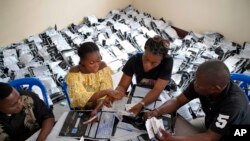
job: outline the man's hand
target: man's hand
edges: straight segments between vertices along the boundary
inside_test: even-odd
[[[131,112],[135,114],[136,115],[138,115],[142,109],[143,107],[143,105],[139,103],[137,104],[130,109],[129,112]]]
[[[157,110],[152,110],[154,111],[146,112],[145,112],[144,116],[147,120],[148,119],[152,117],[156,117],[160,116],[159,113],[159,111]]]
[[[157,134],[156,137],[159,141],[169,141],[173,140],[173,136],[169,133],[163,129],[161,127],[159,130],[160,133]]]

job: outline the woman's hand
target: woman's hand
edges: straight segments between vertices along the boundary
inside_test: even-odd
[[[135,113],[133,114],[138,115],[142,109],[143,107],[143,105],[139,103],[136,104],[136,105],[132,107],[129,111],[130,112]]]
[[[99,110],[95,109],[91,112],[90,118],[86,121],[83,122],[83,124],[86,124],[96,122],[98,121],[98,116],[97,115],[98,111]]]
[[[109,90],[105,90],[107,91],[107,95],[110,97],[111,97],[116,100],[118,100],[123,99],[121,98],[125,95],[116,90],[108,89]]]
[[[113,104],[114,99],[108,96],[103,100],[103,105],[110,108],[111,106],[112,108],[112,102]]]

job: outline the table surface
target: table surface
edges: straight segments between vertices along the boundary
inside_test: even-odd
[[[62,116],[60,117],[47,138],[47,141],[54,141],[58,140],[63,141],[75,141],[78,140],[73,138],[67,137],[59,137],[58,135],[60,131],[67,116],[68,112],[64,112]],[[112,136],[110,140],[113,141],[115,141],[128,140],[132,138],[136,138],[138,136],[143,133],[145,133],[145,131],[138,131],[136,132],[128,131],[120,129],[117,128],[114,136]],[[37,137],[40,131],[38,131],[29,138],[25,141],[32,141],[36,140]]]
[[[67,137],[60,137],[58,136],[60,131],[67,116],[68,112],[64,112],[60,117],[54,126],[51,132],[47,138],[47,141],[58,141],[56,140],[65,141],[75,141],[78,140],[73,138]],[[182,117],[181,116],[177,116],[175,124],[175,134],[178,135],[187,135],[197,133],[199,132],[186,120]],[[111,141],[118,141],[129,140],[137,138],[140,135],[144,133],[146,133],[146,131],[137,131],[139,130],[133,131],[129,131],[121,129],[116,128],[116,130],[115,135],[110,138]],[[127,103],[128,99],[128,97],[124,97],[122,100],[116,101],[113,104],[113,109],[106,108],[106,110],[104,106],[103,111],[117,111],[120,109],[125,109],[125,104]],[[25,141],[35,141],[40,131],[38,131],[29,138]]]
[[[75,139],[67,137],[60,137],[58,136],[59,132],[60,131],[67,116],[68,112],[64,112],[62,116],[60,117],[47,138],[47,141],[54,141],[58,140],[63,141],[75,141],[78,139]],[[179,116],[178,116],[176,120],[175,129],[175,133],[177,136],[180,135],[187,135],[197,133],[199,132],[187,121],[183,118]],[[118,141],[127,140],[135,138],[141,134],[146,132],[145,131],[133,132],[120,129],[116,129],[115,135],[111,137],[110,141]],[[25,141],[35,141],[39,133],[39,131],[38,131]]]

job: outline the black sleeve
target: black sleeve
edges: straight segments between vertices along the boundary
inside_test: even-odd
[[[173,58],[171,57],[167,57],[169,58],[165,58],[163,59],[161,65],[160,63],[161,67],[160,65],[161,70],[159,76],[160,79],[167,80],[171,80],[172,71],[173,65]]]
[[[132,77],[134,75],[135,71],[136,56],[135,55],[133,56],[127,61],[122,70],[124,74],[125,74]]]
[[[54,115],[51,109],[49,108],[48,107],[38,96],[37,94],[31,92],[30,94],[34,101],[34,109],[33,109],[35,117],[36,117],[37,121],[41,127],[42,122],[46,119],[50,118],[54,118]]]
[[[194,99],[198,97],[198,94],[195,92],[194,87],[194,81],[192,81],[189,85],[183,92],[187,99],[190,100]]]
[[[227,133],[231,125],[239,125],[241,121],[242,117],[242,116],[245,112],[243,107],[239,106],[242,104],[240,102],[230,101],[232,102],[223,103],[223,107],[222,105],[219,109],[219,112],[215,114],[213,120],[210,125],[209,128],[210,129],[218,134],[220,134],[222,135]]]

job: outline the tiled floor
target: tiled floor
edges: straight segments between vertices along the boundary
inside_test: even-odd
[[[55,116],[56,122],[60,116],[66,111],[69,111],[69,109],[68,105],[66,101],[66,100],[66,99],[59,102],[54,104],[53,107],[53,112]],[[118,72],[114,74],[113,74],[112,78],[113,78],[114,89],[118,84],[122,74],[121,70],[120,72]]]

